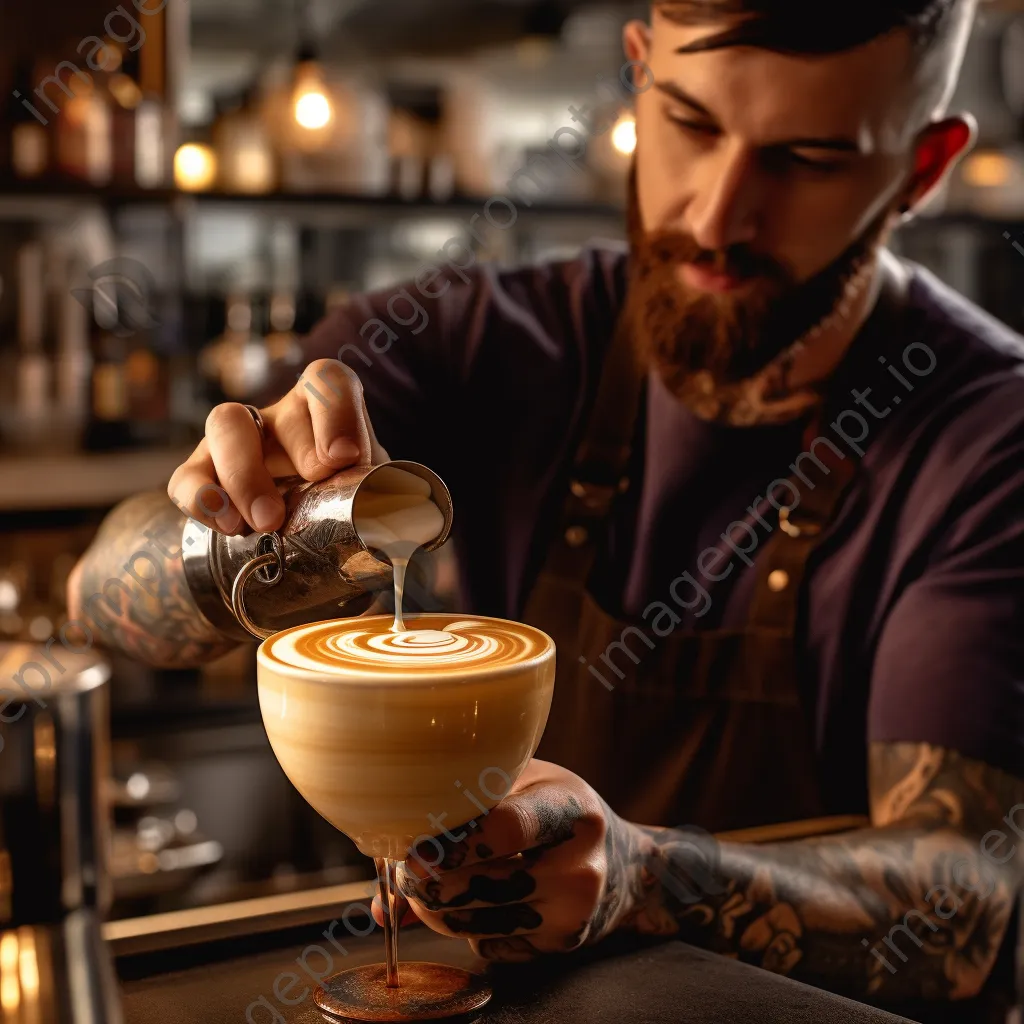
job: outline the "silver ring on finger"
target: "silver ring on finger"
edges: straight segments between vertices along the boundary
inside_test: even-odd
[[[261,439],[265,438],[265,424],[261,412],[254,405],[245,404],[244,407],[252,418],[259,432]]]

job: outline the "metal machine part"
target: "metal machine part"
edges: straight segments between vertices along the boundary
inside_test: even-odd
[[[94,656],[70,652],[53,644],[0,644],[0,959],[0,1021],[45,1021],[54,1024],[85,1024],[99,1020],[112,1024],[121,1020],[117,987],[99,925],[112,900],[107,861],[110,839],[110,817],[106,790],[110,764],[108,691],[109,665]]]

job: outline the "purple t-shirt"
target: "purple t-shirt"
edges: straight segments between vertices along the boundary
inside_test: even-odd
[[[902,337],[867,328],[856,340],[835,378],[833,413],[821,432],[844,453],[862,449],[861,469],[809,572],[805,615],[798,632],[798,660],[811,700],[825,786],[838,809],[864,805],[867,741],[912,741],[939,744],[1024,777],[1024,340],[913,264]],[[452,491],[463,612],[519,617],[561,509],[570,468],[626,289],[626,251],[611,246],[588,249],[574,260],[503,269],[487,266],[418,276],[417,283],[357,298],[325,319],[304,342],[304,358],[340,357],[360,375],[375,432],[392,457],[421,461],[438,471]],[[652,602],[667,602],[672,581],[687,570],[707,589],[708,601],[680,592],[693,607],[680,627],[698,630],[741,623],[751,596],[753,573],[737,556],[727,580],[712,584],[698,569],[698,557],[736,521],[756,522],[748,510],[803,452],[803,423],[741,429],[699,421],[652,376],[630,476],[636,483],[616,511],[596,576],[605,590],[602,602],[639,621]],[[709,573],[724,574],[726,563],[703,560]],[[282,392],[297,372],[293,365],[279,382]]]

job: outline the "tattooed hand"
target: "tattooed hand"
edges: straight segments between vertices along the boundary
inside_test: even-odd
[[[534,759],[502,802],[475,822],[448,831],[438,838],[445,852],[439,863],[437,849],[429,845],[405,861],[399,872],[400,884],[417,917],[438,933],[467,938],[476,953],[490,960],[525,960],[541,953],[568,951],[599,940],[618,926],[639,888],[638,870],[626,856],[638,834],[635,827],[617,817],[589,785],[564,768]],[[380,903],[375,901],[374,914],[381,921]]]

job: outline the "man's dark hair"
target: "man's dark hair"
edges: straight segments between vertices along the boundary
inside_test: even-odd
[[[967,0],[653,0],[655,10],[670,20],[681,25],[698,25],[721,21],[730,24],[727,29],[696,41],[677,52],[693,53],[733,46],[751,46],[790,55],[820,55],[837,53],[857,47],[897,29],[907,30],[918,53],[923,53],[943,44],[958,22],[957,16]]]

